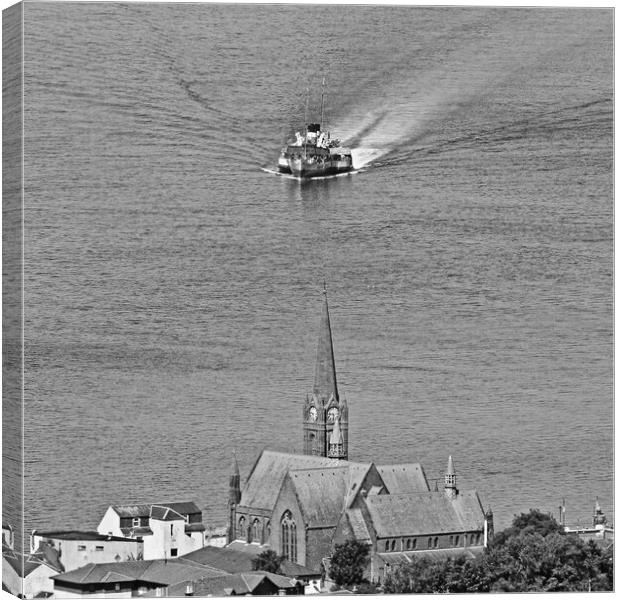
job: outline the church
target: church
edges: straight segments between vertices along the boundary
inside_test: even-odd
[[[458,490],[453,458],[448,456],[443,486],[431,490],[422,466],[416,463],[378,465],[373,462],[349,461],[348,449],[349,409],[338,390],[327,294],[324,290],[313,390],[303,401],[303,455],[264,450],[257,458],[243,486],[235,457],[229,482],[229,508],[228,541],[230,547],[258,552],[270,548],[291,561],[319,571],[327,562],[335,545],[349,539],[355,539],[370,545],[370,562],[367,575],[371,581],[380,582],[393,564],[409,562],[410,557],[421,554],[438,557],[462,555],[472,556],[481,552],[494,532],[492,511],[485,512],[476,491]]]

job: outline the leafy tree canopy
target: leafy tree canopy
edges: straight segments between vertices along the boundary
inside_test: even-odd
[[[285,558],[279,555],[273,550],[268,549],[264,551],[256,556],[252,561],[252,566],[253,570],[258,571],[258,570],[270,572],[276,574],[281,574],[281,564]]]
[[[474,559],[463,558],[436,560],[421,556],[409,564],[396,567],[385,577],[384,590],[389,593],[488,592],[597,591],[613,591],[613,553],[611,548],[604,550],[593,541],[585,542],[573,534],[566,534],[561,526],[551,517],[536,510],[516,517],[511,526],[498,534],[493,542],[482,555]]]
[[[364,572],[369,560],[369,545],[355,540],[349,540],[340,544],[336,544],[330,563],[329,576],[337,585],[348,587],[365,583]]]

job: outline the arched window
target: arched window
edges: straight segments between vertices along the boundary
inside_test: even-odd
[[[415,537],[412,542],[412,548],[415,549],[416,549],[417,545],[417,540]]]
[[[391,550],[394,551],[395,549],[396,544],[396,540],[392,540],[391,543]]]
[[[449,545],[452,546],[454,545],[454,536],[450,536],[449,541]]]
[[[385,551],[387,552],[389,551],[389,547],[390,543],[388,539],[385,543]]]
[[[410,550],[411,546],[411,541],[412,540],[408,539],[406,541],[406,549],[409,550]]]
[[[268,542],[271,535],[271,526],[270,521],[269,519],[266,523],[266,528],[265,526],[266,532],[266,541]]]
[[[238,519],[237,530],[237,536],[236,534],[237,539],[245,539],[245,518],[246,517],[242,516]]]
[[[435,537],[433,541],[433,547],[436,548],[438,547],[438,537]]]
[[[251,533],[251,537],[250,541],[253,542],[259,542],[260,544],[260,522],[258,518],[255,518],[252,523]]]
[[[281,538],[282,550],[281,554],[287,559],[293,562],[297,562],[297,543],[296,524],[292,517],[290,511],[286,511],[281,520]]]
[[[459,545],[459,537],[458,535],[456,536],[455,537],[454,545],[457,546]]]
[[[431,548],[432,546],[432,538],[429,537],[427,542],[428,548]]]

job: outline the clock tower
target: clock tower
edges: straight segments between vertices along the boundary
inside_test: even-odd
[[[348,408],[345,400],[340,398],[338,392],[326,288],[323,292],[323,303],[316,359],[314,384],[312,393],[307,395],[303,410],[304,454],[309,454],[347,460],[348,456]],[[330,441],[334,427],[342,445],[337,452],[329,452]]]

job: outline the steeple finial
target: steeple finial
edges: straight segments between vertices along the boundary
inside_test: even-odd
[[[325,401],[333,395],[336,401],[339,401],[337,386],[336,373],[331,330],[326,286],[324,282],[323,296],[324,296],[317,351],[313,393],[317,396],[321,397]]]

